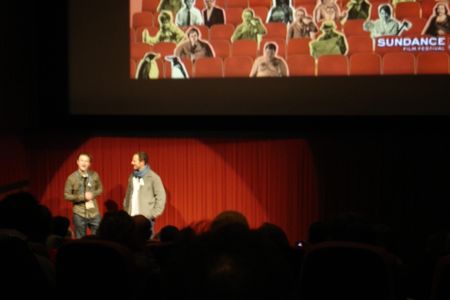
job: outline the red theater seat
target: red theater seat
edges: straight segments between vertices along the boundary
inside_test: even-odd
[[[319,57],[317,63],[317,76],[346,76],[349,74],[348,69],[348,61],[347,56],[339,55],[325,55]]]
[[[415,59],[414,55],[410,53],[400,52],[396,52],[394,53],[387,53],[383,55],[382,70],[383,74],[388,75],[415,74]]]
[[[270,8],[272,5],[272,0],[249,0],[249,7],[263,7]]]
[[[136,36],[135,36],[136,34],[134,29],[132,28],[130,28],[129,32],[129,36],[130,44],[133,43],[137,42],[136,41]]]
[[[298,54],[310,54],[310,49],[309,44],[311,41],[310,39],[302,38],[300,39],[291,39],[288,41],[287,50],[287,57]]]
[[[351,36],[370,36],[370,34],[368,31],[364,31],[363,26],[363,22],[364,24],[365,20],[356,19],[354,20],[347,20],[343,26],[343,31],[347,38]]]
[[[248,7],[248,0],[226,0],[226,8],[244,8]]]
[[[136,61],[137,64],[147,52],[152,51],[153,47],[149,45],[144,43],[134,43],[130,45],[130,58]]]
[[[287,33],[287,25],[283,23],[273,22],[265,24],[267,31],[266,35],[263,37],[268,38],[279,38],[286,39]]]
[[[140,12],[133,14],[132,20],[133,28],[144,27],[152,27],[153,25],[153,15],[151,12],[143,11],[144,12]]]
[[[255,58],[257,54],[257,42],[253,40],[238,40],[231,44],[231,56],[249,56],[253,58]]]
[[[292,55],[287,58],[287,62],[289,70],[289,75],[292,76],[315,76],[315,62],[313,57],[309,55]]]
[[[161,42],[154,45],[154,50],[156,53],[160,53],[162,58],[163,58],[168,55],[173,55],[176,45],[175,43],[167,42]]]
[[[142,0],[142,9],[143,11],[156,12],[159,5],[160,1],[154,0]]]
[[[135,78],[136,71],[137,65],[135,61],[136,60],[130,59],[130,78]]]
[[[253,58],[248,56],[232,56],[234,57],[229,57],[225,59],[224,64],[224,76],[227,77],[249,77],[250,72],[253,64]]]
[[[242,17],[243,8],[241,7],[230,7],[226,9],[225,8],[226,16],[226,20],[227,24],[233,24],[235,27],[243,22]]]
[[[374,50],[373,45],[373,39],[368,36],[351,36],[347,38],[347,41],[349,48],[347,55],[350,55],[354,53],[371,52],[375,51]]]
[[[421,35],[422,32],[427,22],[427,20],[423,18],[415,18],[411,17],[407,19],[410,21],[412,25],[407,31],[403,31],[401,35],[404,36],[414,36]]]
[[[401,2],[396,5],[395,10],[395,17],[399,20],[401,21],[406,18],[407,19],[411,17],[416,18],[420,18],[422,14],[421,9],[421,4],[417,2]]]
[[[230,41],[233,33],[235,29],[234,25],[230,24],[216,24],[210,27],[209,39],[212,40],[226,40]]]
[[[212,78],[223,77],[223,63],[221,58],[202,58],[195,62],[194,69],[194,78]]]
[[[433,14],[434,10],[434,8],[437,3],[437,2],[432,0],[430,1],[423,1],[421,5],[422,13],[422,18],[427,19]]]
[[[265,23],[267,19],[268,11],[269,11],[268,8],[264,7],[252,7],[253,10],[255,14],[255,16],[260,17],[263,23]]]
[[[211,40],[210,43],[214,50],[215,54],[215,56],[224,59],[230,56],[230,44],[229,40]]]
[[[356,53],[351,55],[349,61],[349,71],[350,75],[381,75],[381,58],[379,54],[373,53]]]
[[[449,74],[449,55],[445,52],[426,52],[424,53],[419,53],[417,56],[417,74]]]

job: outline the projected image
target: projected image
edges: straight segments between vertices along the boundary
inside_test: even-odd
[[[434,74],[450,74],[450,16],[448,2],[429,0],[415,1],[389,0],[130,0],[130,78],[147,80],[166,79],[286,77],[307,76],[360,76]]]

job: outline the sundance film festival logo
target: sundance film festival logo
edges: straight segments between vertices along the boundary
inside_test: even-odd
[[[381,37],[376,40],[376,44],[377,48],[383,49],[392,48],[399,48],[406,52],[414,52],[443,51],[450,50],[450,38],[446,39],[445,37],[438,37],[423,36],[419,37]]]

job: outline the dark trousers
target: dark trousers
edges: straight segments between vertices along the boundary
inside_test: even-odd
[[[76,238],[80,239],[81,238],[85,236],[86,236],[88,226],[94,236],[96,233],[100,223],[101,218],[99,214],[92,218],[86,218],[77,214],[73,214],[73,220]]]

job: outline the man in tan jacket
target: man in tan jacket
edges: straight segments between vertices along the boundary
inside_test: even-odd
[[[72,202],[73,206],[73,220],[76,237],[81,238],[86,235],[87,226],[89,227],[92,234],[95,234],[99,226],[100,218],[96,197],[102,193],[103,189],[99,176],[95,171],[90,171],[91,155],[84,153],[79,154],[77,161],[78,170],[72,173],[67,179],[65,184],[64,195],[65,199]]]
[[[153,226],[156,218],[162,214],[165,208],[166,196],[165,190],[162,182],[159,176],[152,170],[148,164],[148,154],[144,152],[138,152],[133,155],[131,163],[133,167],[133,171],[128,180],[128,186],[123,205],[123,209],[128,212],[131,216],[142,215],[151,221],[153,231]]]

